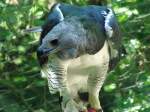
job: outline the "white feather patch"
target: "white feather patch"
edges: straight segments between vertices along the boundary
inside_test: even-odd
[[[108,13],[105,11],[102,12],[103,16],[104,14],[105,20],[105,27],[104,25],[107,37],[111,38],[113,35],[113,30],[111,25],[110,27],[110,21],[113,17],[114,15],[112,10],[111,9],[107,9],[109,10],[109,13]]]
[[[60,5],[61,4],[57,4],[54,8],[54,11],[55,9],[58,13],[59,12],[60,21],[63,21],[64,19],[63,13],[62,12],[60,8],[59,9]]]

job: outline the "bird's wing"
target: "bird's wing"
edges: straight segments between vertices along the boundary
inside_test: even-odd
[[[115,36],[120,36],[120,31],[118,23],[115,15],[113,10],[109,8],[107,8],[107,10],[101,12],[101,13],[104,17],[105,19],[104,23],[104,27],[106,32],[106,36],[109,38],[113,38]]]
[[[113,9],[107,8],[107,10],[102,12],[101,14],[103,15],[105,19],[104,26],[107,38],[108,44],[109,44],[110,58],[110,69],[114,68],[117,63],[120,59],[120,54],[121,54],[120,50],[121,46],[121,33],[116,17],[113,11],[111,10]]]
[[[94,21],[97,25],[98,23],[98,27],[96,28],[100,29],[99,32],[100,32],[98,37],[97,35],[97,40],[100,40],[98,44],[101,45],[105,45],[103,44],[106,40],[107,41],[109,46],[110,52],[109,51],[110,57],[110,61],[113,60],[113,64],[115,61],[115,64],[112,65],[115,66],[116,64],[119,60],[120,59],[118,59],[120,55],[121,39],[121,33],[117,20],[116,16],[113,10],[110,8],[103,6],[88,6],[86,7],[85,8],[85,12],[87,13],[88,17],[92,19],[92,21]],[[102,49],[102,46],[101,47]]]

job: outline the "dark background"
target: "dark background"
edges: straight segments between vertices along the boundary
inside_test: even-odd
[[[48,90],[47,81],[41,78],[39,65],[38,65],[35,51],[38,44],[39,33],[35,33],[29,34],[24,33],[24,29],[35,26],[41,25],[44,21],[46,16],[45,16],[49,11],[48,7],[54,1],[50,0],[0,0],[0,112],[59,112],[60,107],[58,101],[58,97],[55,95],[51,95]],[[127,52],[127,54],[124,59],[122,59],[116,69],[110,73],[100,93],[100,97],[102,106],[105,112],[150,112],[150,0],[107,0],[109,1],[102,0],[102,3],[98,0],[61,0],[64,2],[71,4],[82,5],[93,4],[106,4],[112,7],[116,13],[119,21],[122,32],[123,38],[123,43]]]

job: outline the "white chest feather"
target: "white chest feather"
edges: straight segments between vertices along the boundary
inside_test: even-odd
[[[106,41],[102,49],[97,53],[93,55],[86,54],[86,55],[81,56],[78,58],[70,60],[71,61],[64,62],[63,66],[66,66],[66,70],[64,69],[63,71],[64,73],[58,73],[60,74],[64,74],[66,72],[67,76],[66,78],[64,75],[57,75],[57,73],[53,71],[57,71],[57,69],[59,69],[59,66],[57,67],[55,64],[51,63],[44,67],[43,66],[42,72],[47,78],[48,79],[49,89],[51,93],[54,93],[58,91],[64,86],[64,82],[67,83],[67,87],[70,91],[72,93],[73,97],[76,97],[78,91],[87,91],[87,81],[89,77],[89,76],[98,77],[107,77],[105,76],[101,76],[101,68],[107,66],[109,62],[109,57],[108,46],[107,41]]]
[[[71,61],[68,67],[67,79],[68,85],[70,90],[73,95],[77,95],[75,93],[79,92],[78,91],[78,90],[83,91],[87,91],[87,82],[89,75],[96,75],[101,72],[100,69],[100,67],[104,67],[102,66],[109,63],[109,55],[107,42],[106,41],[103,47],[99,52],[94,55],[84,55],[76,59],[71,60]]]

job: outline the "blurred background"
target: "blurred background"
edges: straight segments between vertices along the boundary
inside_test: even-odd
[[[60,108],[57,95],[51,95],[48,90],[47,81],[41,78],[39,68],[37,61],[35,52],[38,44],[39,33],[34,33],[28,34],[24,33],[24,29],[35,26],[42,25],[45,19],[51,5],[56,0],[0,0],[0,112],[60,112]],[[100,98],[102,106],[105,112],[150,112],[150,0],[106,0],[86,0],[61,0],[61,2],[72,4],[80,5],[97,4],[97,5],[106,4],[114,9],[120,25],[122,31],[123,41],[127,54],[120,62],[116,69],[109,74],[107,79],[100,93]]]

